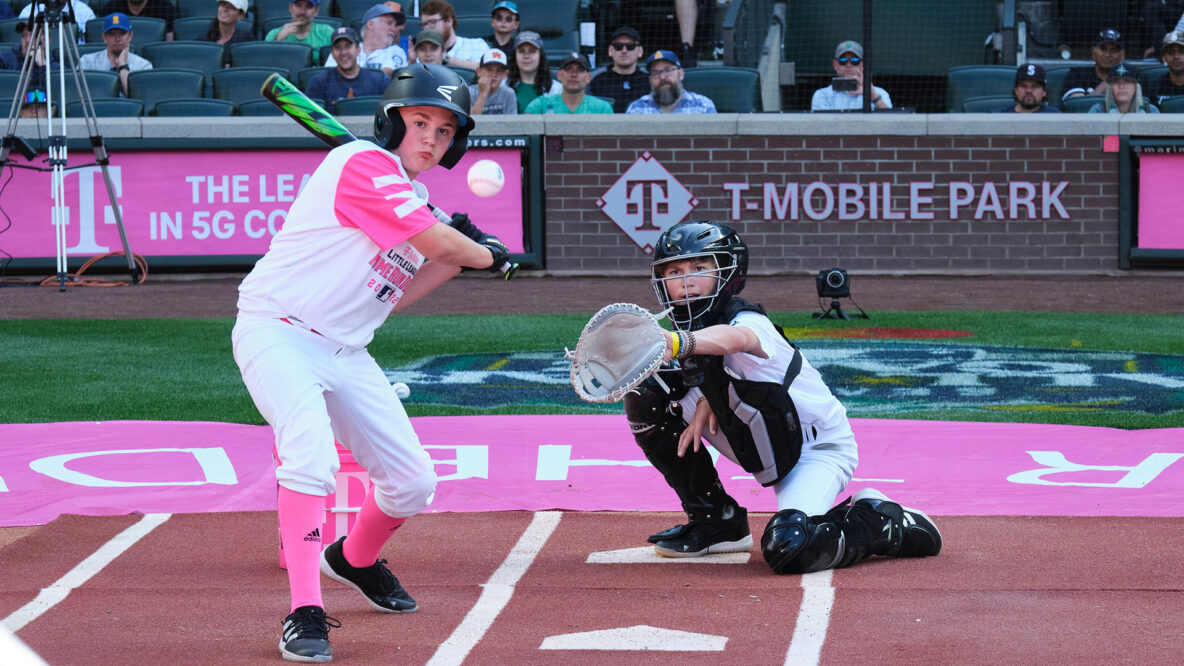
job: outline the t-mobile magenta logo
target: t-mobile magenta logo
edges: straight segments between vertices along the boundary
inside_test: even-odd
[[[647,254],[652,254],[655,242],[664,230],[684,219],[699,203],[698,199],[673,176],[649,153],[645,151],[596,202],[598,207]]]

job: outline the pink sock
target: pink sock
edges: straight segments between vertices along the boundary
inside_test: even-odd
[[[278,518],[291,592],[291,610],[307,605],[323,607],[320,585],[319,559],[322,548],[321,530],[324,520],[325,498],[301,493],[280,486],[278,493]]]
[[[371,488],[364,501],[359,514],[343,545],[343,553],[348,563],[356,567],[366,567],[375,563],[383,545],[389,540],[395,530],[405,522],[406,518],[396,518],[388,516],[378,507],[374,498],[375,490]]]

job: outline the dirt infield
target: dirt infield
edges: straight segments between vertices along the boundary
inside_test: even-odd
[[[1021,311],[1148,313],[1184,313],[1184,272],[1133,272],[1109,276],[943,277],[851,275],[853,301],[868,311],[1014,310]],[[176,275],[152,276],[142,285],[114,287],[72,287],[61,293],[56,286],[0,288],[0,318],[57,318],[234,317],[240,275]],[[645,278],[521,276],[508,283],[491,276],[476,273],[459,276],[407,310],[406,315],[591,312],[608,303],[624,300],[652,307],[657,302]],[[750,277],[743,295],[773,311],[806,311],[819,307],[814,275]]]

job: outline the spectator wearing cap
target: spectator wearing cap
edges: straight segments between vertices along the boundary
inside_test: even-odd
[[[1047,77],[1045,69],[1037,64],[1030,63],[1021,65],[1017,68],[1013,93],[1015,104],[1001,108],[996,112],[1035,113],[1060,113],[1059,109],[1047,105]]]
[[[651,91],[648,74],[637,67],[643,51],[640,35],[633,27],[623,26],[616,29],[610,37],[608,53],[612,62],[611,66],[593,77],[587,90],[598,97],[612,99],[615,113],[624,113],[632,102]]]
[[[539,97],[530,102],[525,109],[525,113],[532,114],[610,114],[614,112],[612,106],[608,101],[586,94],[586,89],[589,83],[591,66],[587,58],[581,54],[572,51],[559,64],[557,77],[562,87],[560,94]]]
[[[14,26],[15,30],[20,36],[20,41],[12,46],[10,50],[0,52],[0,69],[22,70],[26,54],[29,50],[33,31],[28,21],[19,21]],[[45,68],[44,47],[34,49],[34,66],[30,69],[28,85],[28,89],[43,89],[45,85]]]
[[[172,41],[174,37],[174,22],[179,16],[178,8],[169,0],[110,0],[102,7],[101,14],[106,15],[117,12],[123,13],[131,17],[141,17],[158,18],[165,21],[165,41]]]
[[[646,61],[651,92],[637,99],[629,105],[626,112],[630,114],[684,113],[717,113],[713,101],[708,97],[685,90],[682,84],[684,73],[679,60],[672,51],[657,50]]]
[[[854,88],[850,90],[836,90],[835,84],[816,90],[812,96],[811,111],[859,110],[863,108],[864,77],[863,48],[859,43],[847,39],[836,46],[831,64],[837,78],[855,80]],[[872,85],[872,92],[871,106],[876,109],[892,109],[891,99],[886,90]]]
[[[1089,113],[1159,113],[1158,108],[1144,100],[1141,87],[1138,81],[1137,72],[1125,62],[1120,62],[1111,68],[1107,74],[1106,80],[1107,84],[1104,99],[1089,109]]]
[[[358,63],[362,68],[380,70],[389,78],[396,69],[406,66],[408,62],[407,53],[396,42],[406,20],[399,3],[387,2],[371,6],[363,15],[362,40],[358,57]],[[331,52],[324,63],[326,67],[336,67],[336,60]]]
[[[505,0],[495,2],[492,9],[491,24],[494,33],[483,39],[489,47],[499,49],[509,58],[513,51],[514,38],[520,26],[520,13],[516,2]]]
[[[306,92],[311,97],[325,102],[329,111],[334,112],[336,102],[341,99],[372,95],[382,95],[391,80],[378,69],[369,69],[361,67],[358,61],[360,50],[361,38],[352,27],[342,26],[335,29],[332,34],[331,49],[336,62],[335,68],[314,75],[308,84]]]
[[[457,21],[455,11],[451,4],[443,0],[429,0],[420,6],[420,23],[423,28],[437,31],[443,37],[443,65],[471,69],[476,69],[482,56],[489,47],[483,39],[460,37],[457,33]]]
[[[1105,95],[1107,88],[1107,79],[1109,71],[1124,60],[1125,52],[1121,39],[1121,35],[1116,29],[1108,28],[1101,31],[1091,52],[1095,65],[1071,69],[1065,77],[1063,100],[1084,95]]]
[[[562,86],[557,80],[552,80],[549,69],[546,65],[546,55],[540,35],[533,31],[521,31],[515,39],[513,54],[510,62],[508,84],[515,92],[519,113],[524,113],[527,106],[538,97],[553,94],[559,94],[562,90]]]
[[[78,43],[85,43],[85,26],[88,21],[97,18],[96,14],[84,0],[68,0],[67,4],[71,7],[74,16],[77,22],[78,38]],[[34,7],[34,3],[26,4],[18,15],[19,18],[29,18]],[[36,10],[38,15],[42,14],[45,9],[44,1],[36,3]]]
[[[413,53],[415,62],[427,64],[443,64],[444,54],[443,45],[444,41],[442,36],[437,30],[423,30],[416,35],[413,41]]]
[[[1149,83],[1146,92],[1147,99],[1158,105],[1162,103],[1165,98],[1184,94],[1184,31],[1173,30],[1164,36],[1162,50],[1162,60],[1169,70]]]
[[[517,115],[518,111],[516,95],[510,87],[502,85],[508,75],[508,59],[502,49],[490,48],[482,57],[476,71],[477,83],[469,85],[469,97],[472,101],[470,111],[471,115]]]
[[[22,102],[19,112],[19,118],[46,118],[50,116],[50,108],[47,102],[47,95],[44,89],[28,89]]]
[[[331,44],[334,29],[328,24],[314,22],[320,10],[320,0],[289,0],[289,12],[292,20],[268,32],[265,37],[265,41],[288,41],[310,45],[315,53],[322,47]]]
[[[119,76],[122,96],[126,96],[128,91],[128,76],[130,72],[149,70],[153,67],[149,61],[131,52],[130,48],[133,32],[130,20],[126,14],[117,12],[107,15],[104,19],[103,39],[106,46],[106,50],[98,51],[79,56],[79,68],[85,70],[115,71]]]
[[[254,33],[249,29],[239,26],[238,22],[246,17],[248,10],[248,0],[217,0],[216,16],[212,19],[208,32],[198,41],[207,41],[214,42],[224,45],[223,67],[230,67],[230,46],[239,43],[256,40]]]

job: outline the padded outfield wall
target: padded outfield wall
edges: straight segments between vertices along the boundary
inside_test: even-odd
[[[994,274],[1048,272],[1103,274],[1129,267],[1130,246],[1138,250],[1137,217],[1138,187],[1123,188],[1123,166],[1138,163],[1121,151],[1130,141],[1184,137],[1184,117],[1061,114],[1024,117],[993,115],[770,114],[664,117],[480,117],[475,136],[541,136],[530,149],[541,156],[541,207],[522,197],[525,214],[536,226],[533,261],[554,274],[636,274],[648,261],[648,249],[662,229],[680,219],[707,218],[733,223],[753,248],[753,273],[812,272],[835,265],[865,273]],[[117,164],[119,151],[161,151],[161,156],[215,148],[234,164],[235,152],[278,148],[320,150],[295,123],[282,118],[170,119],[104,119],[101,128]],[[1169,254],[1184,249],[1171,215],[1157,237]],[[1179,174],[1184,183],[1183,155],[1172,155],[1158,166]],[[369,119],[346,121],[358,135],[370,131]],[[1143,192],[1143,210],[1162,210],[1165,204],[1148,203]],[[135,196],[135,183],[124,183],[124,196]],[[227,257],[210,257],[210,265],[227,265]],[[435,191],[432,199],[447,204],[447,194]],[[480,225],[481,210],[466,210]],[[89,152],[83,143],[73,153]]]

